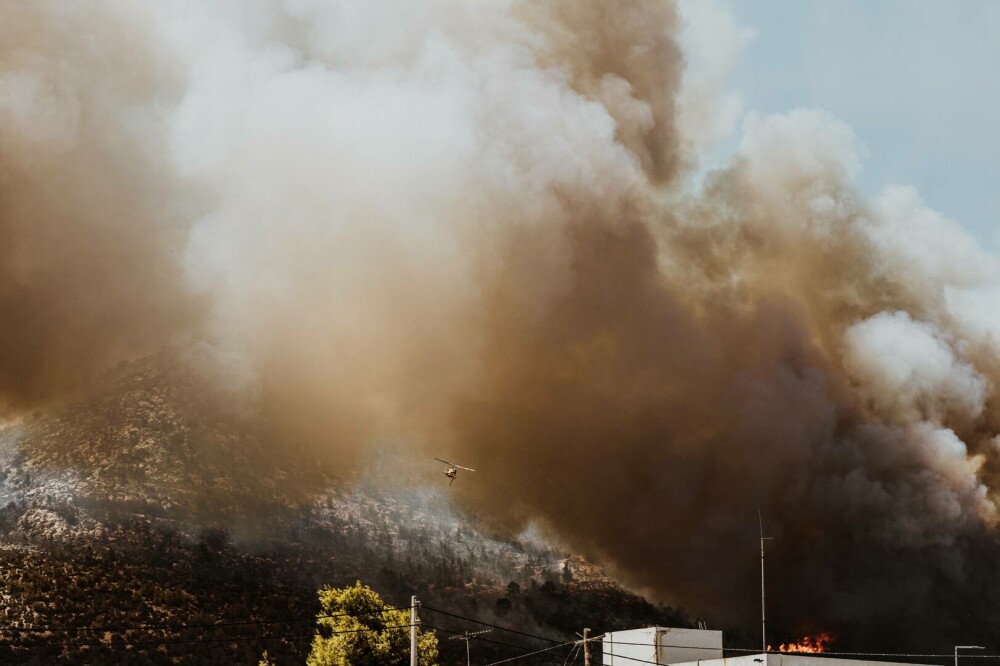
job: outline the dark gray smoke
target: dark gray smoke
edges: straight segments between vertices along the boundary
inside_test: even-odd
[[[153,10],[119,2],[10,4],[0,8],[0,137],[2,144],[0,395],[9,412],[63,395],[103,366],[180,339],[211,339],[214,369],[228,386],[262,395],[279,433],[318,444],[342,467],[377,438],[398,437],[481,470],[459,497],[485,519],[517,529],[534,520],[657,596],[743,623],[755,613],[757,510],[762,511],[774,541],[773,600],[780,631],[835,629],[858,641],[890,643],[945,609],[923,640],[958,635],[959,609],[994,571],[998,416],[995,306],[1000,268],[959,226],[925,207],[914,190],[894,186],[868,202],[850,184],[860,159],[851,130],[819,110],[746,118],[741,146],[726,167],[696,179],[699,151],[736,116],[723,71],[746,37],[715,4],[686,5],[683,19],[671,3],[585,0],[499,3],[274,2],[168,4]]]

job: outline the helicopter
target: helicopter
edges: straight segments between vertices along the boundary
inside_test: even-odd
[[[454,464],[448,461],[438,458],[434,458],[434,459],[447,465],[448,466],[442,473],[449,478],[449,489],[456,478],[459,469],[474,472],[474,469]]]

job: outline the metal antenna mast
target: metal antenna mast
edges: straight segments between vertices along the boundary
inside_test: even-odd
[[[767,653],[766,630],[766,614],[765,591],[765,556],[764,541],[773,539],[770,537],[765,537],[763,533],[763,528],[761,512],[758,509],[758,516],[760,532],[761,562],[761,608],[762,630],[762,652]]]
[[[493,630],[489,629],[485,629],[480,631],[472,632],[467,631],[463,634],[457,634],[450,637],[449,640],[462,640],[465,642],[467,650],[467,664],[471,666],[471,656],[469,644],[471,638],[484,634],[489,633]]]

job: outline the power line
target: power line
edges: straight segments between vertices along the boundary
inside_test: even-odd
[[[159,641],[133,641],[113,642],[91,641],[61,642],[34,641],[30,642],[0,641],[0,646],[19,648],[50,646],[79,647],[92,647],[99,646],[113,648],[141,645],[162,645],[221,642],[241,642],[248,641],[313,637],[320,634],[315,632],[306,634],[289,634],[253,637],[246,636],[193,639],[171,639]]]
[[[615,660],[620,659],[624,659],[633,661],[641,663],[652,664],[655,666],[664,666],[659,662],[651,661],[629,656],[616,654],[612,654],[607,656],[612,656]],[[643,645],[649,645],[648,643]]]
[[[124,641],[113,642],[97,641],[83,642],[79,641],[71,642],[38,642],[0,641],[0,646],[19,647],[48,646],[93,646],[114,647],[144,645],[155,645],[250,641],[297,638],[320,636],[378,632],[387,629],[407,629],[414,625],[407,624],[405,625],[393,625],[378,629],[367,628],[326,632],[315,631],[310,633],[261,636],[216,637],[212,638],[184,639],[169,639],[149,641]]]
[[[51,625],[36,627],[17,628],[7,627],[7,630],[22,633],[68,632],[105,632],[110,631],[114,632],[156,630],[174,630],[178,631],[195,628],[201,629],[219,627],[244,626],[290,623],[323,619],[330,619],[352,615],[363,617],[376,614],[383,614],[391,611],[410,610],[406,607],[391,607],[376,612],[357,615],[348,612],[326,615],[301,616],[266,620],[230,621],[211,623],[177,624],[143,624],[127,626],[93,627],[63,627]]]
[[[422,609],[434,612],[451,617],[475,623],[527,637],[545,641],[552,643],[560,643],[558,640],[527,633],[505,627],[476,619],[463,616],[433,608],[425,605]]]
[[[182,631],[188,629],[207,629],[240,626],[258,626],[339,618],[356,614],[345,612],[335,614],[302,616],[264,620],[230,621],[210,623],[162,624],[147,624],[101,627],[70,627],[49,625],[21,628],[5,627],[7,631],[22,633],[65,632],[113,632],[158,630],[163,631]],[[263,636],[248,636],[106,642],[82,641],[67,642],[45,641],[0,641],[0,646],[13,647],[54,646],[99,646],[112,647],[138,645],[156,645],[286,639],[381,631],[385,629],[410,628],[413,624],[388,626],[381,629],[364,629]],[[510,658],[493,664],[504,663],[570,645],[577,645],[580,641],[560,642],[554,639],[525,632],[423,605],[424,610],[490,627],[514,634],[555,644],[551,647]],[[825,651],[821,653],[807,653],[813,656],[897,657],[936,659],[949,657],[953,654],[925,653]],[[520,650],[531,650],[526,647],[471,635],[471,639]],[[962,657],[969,659],[1000,659],[1000,654],[969,654]],[[758,649],[725,647],[723,651],[750,653],[760,653]],[[383,614],[392,611],[409,610],[413,606],[387,608],[365,615]],[[663,647],[695,649],[704,649],[704,646],[664,644]],[[452,634],[460,633],[425,623],[427,628]],[[769,650],[766,654],[807,654],[799,652]],[[616,657],[644,663],[656,663],[622,655]],[[620,645],[650,645],[645,643],[612,641]],[[603,639],[603,634],[589,640]]]
[[[572,641],[553,646],[525,654],[486,664],[486,666],[495,666],[499,664],[507,663],[554,650],[571,645],[576,645],[579,641]]]
[[[841,652],[827,651],[816,653],[793,652],[783,651],[775,651],[771,650],[766,654],[799,655],[808,654],[814,656],[875,656],[898,657],[927,658],[949,658],[953,656],[953,653],[941,654],[898,653],[862,652]],[[969,654],[963,654],[962,658],[1000,659],[1000,654],[973,655]]]
[[[576,664],[576,658],[579,657],[579,651],[580,645],[578,642],[571,651],[564,661],[563,666],[567,666],[571,657],[573,658],[573,663]]]
[[[513,648],[524,651],[530,651],[532,648],[481,637],[482,636],[469,636],[474,640],[490,643],[501,646]],[[450,634],[461,635],[460,632],[456,632],[452,630],[442,628],[424,622],[423,626]]]

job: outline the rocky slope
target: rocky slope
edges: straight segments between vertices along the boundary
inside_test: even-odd
[[[454,509],[443,486],[420,486],[400,463],[401,453],[387,444],[370,462],[365,475],[346,480],[326,476],[305,450],[271,456],[267,430],[252,409],[207,386],[182,353],[165,353],[117,368],[92,394],[69,405],[37,413],[0,431],[0,579],[0,660],[12,663],[121,663],[156,664],[254,663],[265,648],[278,664],[302,664],[308,650],[318,586],[363,580],[400,605],[416,593],[426,605],[452,614],[425,612],[425,622],[441,629],[442,663],[464,663],[464,645],[446,639],[450,631],[482,628],[456,616],[474,618],[531,634],[569,640],[583,626],[604,630],[654,623],[686,623],[670,608],[656,607],[622,589],[592,565],[549,547],[536,536],[509,537],[488,532],[475,519]],[[502,658],[549,645],[542,641],[496,629],[473,647],[479,659]],[[551,663],[563,663],[567,650],[551,652]]]

